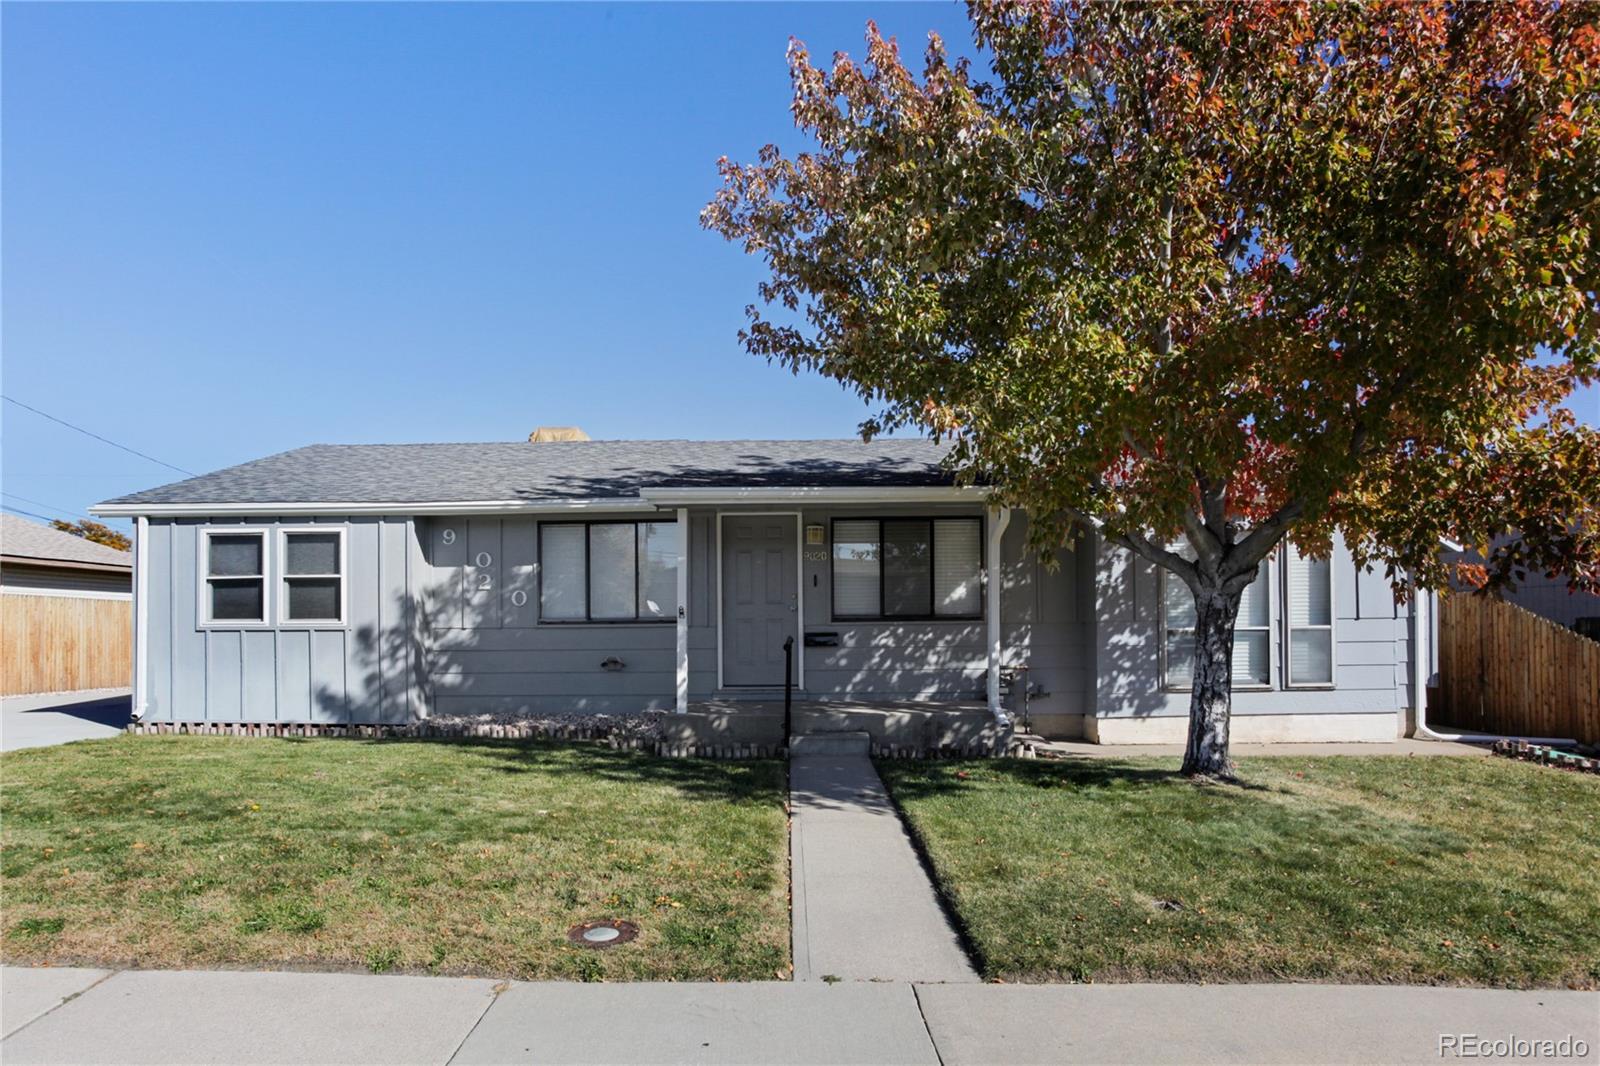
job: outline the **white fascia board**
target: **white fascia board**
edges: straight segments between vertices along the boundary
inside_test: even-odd
[[[899,486],[808,487],[735,486],[712,486],[688,488],[646,488],[641,490],[642,499],[661,506],[718,505],[758,503],[870,504],[875,503],[980,503],[988,497],[989,488],[981,486],[941,486],[923,487]]]
[[[601,499],[422,502],[275,502],[144,504],[100,504],[89,507],[90,514],[100,517],[162,517],[279,516],[434,515],[476,515],[587,512],[635,512],[656,510],[655,505],[641,498],[605,498]]]

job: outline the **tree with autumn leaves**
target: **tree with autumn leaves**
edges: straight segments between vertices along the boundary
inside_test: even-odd
[[[1182,580],[1196,599],[1196,640],[1186,774],[1227,776],[1232,638],[1242,592],[1280,542],[1323,555],[1338,531],[1360,565],[1381,565],[1405,593],[1449,583],[1441,541],[1482,546],[1482,584],[1507,586],[1529,571],[1561,571],[1580,587],[1600,587],[1600,436],[1565,407],[1575,387],[1595,381],[1600,350],[1600,5],[1565,3],[972,3],[979,68],[931,38],[918,76],[870,25],[864,62],[841,55],[822,69],[797,41],[790,48],[794,119],[811,149],[789,156],[769,145],[752,164],[721,161],[722,186],[702,222],[765,261],[769,271],[742,337],[750,353],[836,379],[875,404],[864,435],[913,427],[954,441],[953,467],[1029,514],[1033,547],[1050,554],[1084,526]]]
[[[87,519],[75,523],[55,518],[51,523],[52,528],[86,540],[122,551],[131,551],[133,541],[128,536],[101,523]]]

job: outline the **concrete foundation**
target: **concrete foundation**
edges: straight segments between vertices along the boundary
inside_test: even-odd
[[[1348,742],[1371,743],[1392,743],[1399,737],[1399,722],[1394,712],[1376,713],[1247,715],[1233,715],[1230,725],[1230,740],[1243,743]],[[1182,744],[1187,740],[1188,716],[1086,718],[1084,739],[1101,744]]]
[[[999,727],[983,703],[969,702],[897,701],[844,702],[806,700],[793,702],[790,733],[794,737],[846,734],[865,736],[871,748],[890,747],[931,751],[985,746],[992,748],[1009,738],[1009,731]],[[780,745],[785,741],[785,719],[782,701],[722,701],[693,704],[685,715],[669,716],[664,725],[664,738],[672,743]]]

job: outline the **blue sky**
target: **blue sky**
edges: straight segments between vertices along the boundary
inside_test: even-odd
[[[736,338],[760,265],[697,224],[698,211],[717,189],[717,157],[751,158],[764,142],[793,140],[785,51],[791,33],[821,56],[841,48],[859,56],[869,16],[916,53],[932,27],[966,47],[965,9],[956,4],[667,5],[4,5],[4,393],[181,467],[200,472],[313,442],[513,440],[540,424],[579,424],[596,437],[851,436],[867,408],[831,383],[791,375],[742,352]],[[2,411],[6,505],[47,514],[82,510],[94,501],[177,478],[175,474],[6,405]]]
[[[743,353],[735,337],[760,274],[759,263],[697,226],[698,211],[717,188],[716,157],[751,158],[764,142],[794,143],[784,51],[792,33],[822,57],[839,48],[859,56],[869,16],[915,54],[931,28],[969,51],[964,8],[951,4],[416,5],[6,4],[3,10],[3,386],[7,394],[178,466],[201,472],[313,442],[514,440],[540,424],[579,424],[596,437],[850,436],[867,409],[832,383],[793,376]],[[0,410],[5,504],[47,515],[81,512],[93,501],[174,479],[174,473],[7,405]]]

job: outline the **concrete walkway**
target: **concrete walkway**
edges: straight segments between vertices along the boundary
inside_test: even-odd
[[[877,773],[866,755],[818,755],[794,757],[790,760],[792,939],[795,980],[970,982],[978,980]]]
[[[0,750],[6,751],[115,736],[129,723],[131,714],[130,689],[122,688],[5,697],[0,700]]]
[[[1557,990],[1528,992],[1386,986],[985,985],[880,983],[622,984],[499,983],[486,979],[303,973],[126,971],[0,968],[0,1058],[8,1065],[191,1063],[660,1063],[944,1063],[1434,1063],[1487,1058],[1500,1062],[1534,1061],[1538,1054],[1468,1054],[1465,1038],[1567,1041],[1568,1054],[1545,1054],[1538,1062],[1595,1063],[1600,1052],[1600,994]]]

